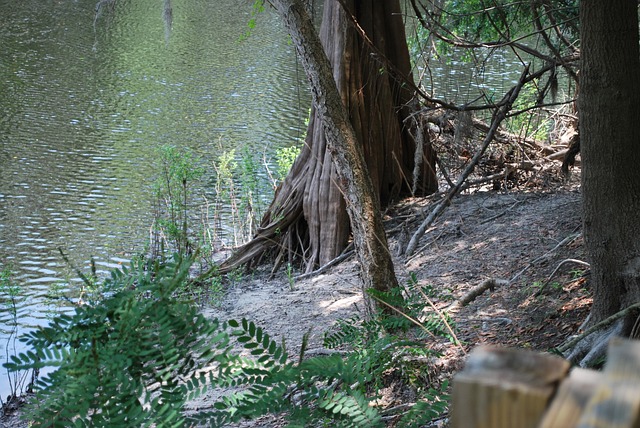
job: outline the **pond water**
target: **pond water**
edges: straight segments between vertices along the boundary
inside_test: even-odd
[[[173,24],[169,33],[163,19],[163,1],[154,0],[119,1],[115,10],[104,9],[95,20],[95,1],[0,0],[0,211],[0,269],[10,268],[13,282],[22,286],[22,298],[18,303],[19,332],[44,323],[55,308],[47,298],[53,286],[72,293],[78,281],[73,270],[62,259],[57,249],[62,248],[74,265],[87,272],[91,257],[103,273],[144,249],[152,222],[153,188],[159,169],[158,148],[168,144],[186,147],[196,154],[208,171],[221,153],[235,148],[239,152],[270,155],[277,148],[296,144],[302,136],[309,103],[306,79],[277,16],[268,11],[258,16],[258,25],[247,39],[241,40],[248,27],[252,3],[229,0],[173,2]],[[11,302],[6,295],[0,296],[0,365],[14,350],[7,341],[12,328]],[[10,388],[3,370],[0,375],[0,395],[5,399]],[[205,173],[200,191],[211,192],[211,173]]]
[[[276,149],[297,144],[303,135],[310,99],[304,74],[278,18],[270,10],[258,17],[258,25],[248,39],[243,39],[251,14],[251,3],[234,0],[207,0],[173,1],[173,21],[170,33],[163,20],[163,1],[153,0],[118,2],[115,10],[104,9],[96,20],[94,1],[61,0],[56,2],[0,0],[0,211],[0,270],[10,268],[13,282],[21,286],[21,297],[17,302],[18,333],[46,323],[50,316],[63,308],[48,298],[52,291],[74,294],[80,283],[74,270],[62,259],[58,249],[65,251],[73,265],[86,272],[92,257],[101,275],[145,250],[153,220],[154,188],[160,169],[159,149],[169,144],[190,149],[206,171],[195,193],[212,196],[213,163],[223,153],[235,148],[237,159],[247,152],[268,163]],[[489,87],[500,97],[518,78],[521,68],[518,59],[496,54],[480,75],[465,62],[450,57],[440,63],[434,61],[423,82],[437,97],[460,104],[471,101]],[[15,329],[11,301],[0,289],[0,364],[21,348],[10,340]],[[219,226],[221,244],[235,242],[224,221]],[[4,371],[0,369],[0,396],[5,398],[11,389]],[[263,188],[269,189],[269,177],[261,175]]]

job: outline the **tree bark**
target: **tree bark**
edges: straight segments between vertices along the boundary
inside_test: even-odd
[[[581,37],[581,77],[579,104],[584,222],[584,239],[591,266],[591,281],[594,297],[590,320],[594,324],[640,300],[640,175],[638,171],[640,163],[640,55],[638,44],[637,2],[628,0],[581,0],[580,5]]]
[[[352,126],[371,179],[371,188],[377,200],[377,209],[411,192],[417,132],[422,132],[409,119],[418,106],[412,102],[412,94],[406,82],[412,82],[411,69],[402,16],[398,0],[381,1],[371,0],[326,0],[320,37],[325,53],[329,60],[333,86],[337,88],[348,119]],[[309,272],[337,257],[347,246],[351,231],[347,207],[355,201],[344,202],[353,196],[347,193],[332,159],[335,150],[327,140],[323,114],[314,105],[304,146],[289,175],[279,187],[254,239],[236,251],[234,255],[220,266],[222,273],[240,265],[258,262],[265,253],[276,249],[276,268],[287,254],[291,263],[296,256],[302,261],[303,270]],[[437,190],[435,171],[435,154],[425,133],[423,167],[416,191],[420,196]],[[283,1],[273,2],[282,13]],[[359,29],[355,28],[354,21],[358,23]]]
[[[342,193],[353,232],[354,243],[363,274],[363,286],[365,290],[370,288],[385,291],[398,286],[379,209],[379,202],[366,166],[363,151],[350,121],[335,83],[330,64],[311,19],[300,0],[271,0],[284,20],[311,84],[314,104],[318,116],[321,120],[325,136],[327,151],[330,155],[335,166],[337,188]]]

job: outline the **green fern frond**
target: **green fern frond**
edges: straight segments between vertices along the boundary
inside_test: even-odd
[[[375,408],[370,406],[367,398],[357,390],[348,392],[342,391],[329,391],[322,397],[317,402],[318,407],[327,411],[337,416],[338,415],[346,420],[345,426],[360,427],[376,427],[383,426],[381,417]]]
[[[425,395],[422,400],[418,402],[402,417],[397,426],[401,428],[418,428],[423,426],[446,413],[449,401],[449,397],[446,391],[448,387],[448,382],[443,382],[438,390],[431,388]]]

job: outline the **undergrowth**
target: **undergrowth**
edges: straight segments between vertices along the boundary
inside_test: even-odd
[[[285,415],[291,427],[327,426],[362,427],[383,427],[390,416],[375,404],[386,378],[395,372],[417,391],[417,403],[402,415],[391,417],[397,427],[419,427],[445,410],[447,384],[433,390],[425,380],[430,367],[419,358],[433,356],[422,333],[416,333],[409,321],[414,316],[365,320],[353,318],[341,322],[337,331],[325,336],[325,346],[332,351],[327,355],[307,355],[307,336],[303,341],[298,358],[291,358],[284,342],[278,342],[259,326],[247,319],[224,322],[204,317],[192,302],[182,299],[180,290],[189,282],[188,272],[194,258],[175,256],[166,262],[135,260],[125,267],[112,271],[101,287],[102,299],[76,306],[73,312],[56,316],[49,325],[30,332],[21,338],[30,350],[12,358],[5,366],[11,371],[52,367],[57,370],[37,380],[34,386],[36,396],[25,415],[37,426],[137,427],[142,426],[173,427],[199,425],[217,426],[274,413]],[[185,404],[212,389],[224,393],[208,410],[185,413]],[[419,305],[408,305],[407,311],[417,311]],[[381,296],[392,300],[398,296]]]

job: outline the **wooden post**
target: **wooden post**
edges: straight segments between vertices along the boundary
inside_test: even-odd
[[[548,354],[537,353],[532,351],[483,346],[475,349],[468,358],[464,370],[454,377],[452,397],[452,428],[533,428],[537,426],[553,393],[558,382],[567,374],[570,364],[562,358]]]
[[[600,372],[574,368],[568,378],[563,381],[539,428],[640,428],[640,342],[618,338],[613,338],[609,345],[607,361],[604,370]]]
[[[618,338],[613,338],[609,344],[607,361],[602,376],[602,382],[595,390],[578,423],[578,428],[640,428],[640,342]]]
[[[578,368],[574,368],[567,379],[563,380],[554,399],[544,416],[539,428],[572,428],[576,427],[585,407],[593,395],[593,392],[599,383],[603,382],[602,375],[600,372]]]

